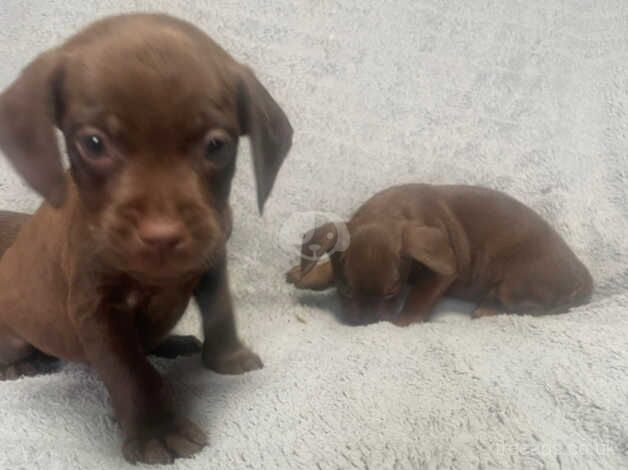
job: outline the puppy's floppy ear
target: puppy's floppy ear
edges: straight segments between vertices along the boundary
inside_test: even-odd
[[[403,225],[403,237],[402,254],[414,259],[436,273],[442,275],[453,275],[456,271],[456,259],[448,238],[447,234],[440,229],[411,222]]]
[[[331,251],[336,245],[338,241],[338,233],[336,224],[330,222],[320,226],[306,233],[303,237],[303,241],[301,251],[301,269],[302,275],[307,274],[317,263],[320,258]]]
[[[60,92],[62,73],[61,56],[57,51],[53,50],[39,56],[24,69],[21,74],[0,96],[0,147],[14,167],[32,188],[44,197],[52,206],[59,206],[63,203],[66,193],[66,184],[61,157],[54,129],[61,105]]]
[[[242,133],[249,136],[252,151],[257,190],[258,209],[261,213],[272,188],[279,169],[291,146],[293,130],[287,117],[284,112],[247,66],[240,66],[237,100],[240,125]]]

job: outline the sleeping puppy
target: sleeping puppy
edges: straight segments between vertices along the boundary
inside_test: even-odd
[[[263,366],[258,356],[241,343],[236,332],[226,267],[226,244],[232,226],[229,196],[240,135],[250,136],[260,212],[291,144],[292,129],[284,112],[248,68],[238,63],[198,28],[166,15],[134,14],[106,18],[86,28],[62,45],[43,53],[25,68],[20,77],[0,95],[0,148],[25,180],[46,199],[32,218],[7,213],[0,221],[3,255],[0,261],[0,379],[36,373],[39,354],[89,363],[103,380],[124,433],[123,455],[131,462],[164,463],[196,453],[207,443],[204,432],[176,411],[167,384],[145,356],[154,351],[169,356],[194,350],[194,344],[166,337],[182,315],[191,297],[195,296],[202,313],[204,340],[202,358],[205,366],[222,373],[240,373]],[[55,134],[55,127],[63,133],[71,168],[65,173]]]
[[[316,263],[338,243],[338,229],[332,222],[319,227],[304,236],[301,264],[287,272],[287,281],[302,289],[324,290],[335,285],[340,294],[346,319],[349,323],[364,324],[386,319],[402,326],[426,320],[437,301],[445,294],[479,303],[474,318],[505,312],[538,314],[565,311],[590,299],[594,283],[588,271],[562,239],[537,213],[503,193],[479,187],[412,184],[389,188],[375,195],[360,208],[346,225],[350,236],[347,250],[330,253],[330,261]]]

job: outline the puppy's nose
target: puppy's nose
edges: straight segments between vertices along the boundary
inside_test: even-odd
[[[167,219],[149,219],[141,222],[138,228],[138,234],[143,243],[152,248],[157,250],[174,249],[183,239],[183,227],[181,223],[175,220]]]

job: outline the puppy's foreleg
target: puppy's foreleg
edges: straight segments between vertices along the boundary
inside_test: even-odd
[[[105,299],[87,299],[82,292],[92,292],[79,287],[70,294],[71,316],[86,359],[102,379],[110,395],[115,412],[124,433],[123,454],[130,463],[140,462],[154,464],[171,463],[175,457],[188,457],[200,451],[207,444],[206,436],[196,425],[176,413],[170,391],[164,380],[147,359],[139,338],[133,316],[126,312],[117,311]]]
[[[392,322],[398,326],[407,326],[413,323],[427,321],[436,303],[437,303],[454,281],[453,277],[445,277],[434,274],[423,278],[410,288],[405,304],[399,316]]]
[[[300,264],[295,266],[286,273],[286,282],[293,284],[296,288],[305,289],[320,291],[333,287],[334,283],[334,277],[331,262],[327,261],[316,265],[303,276]]]
[[[200,281],[194,293],[202,318],[204,337],[202,356],[203,363],[208,368],[222,374],[240,374],[249,371],[262,368],[263,364],[259,356],[243,344],[238,337],[227,274],[226,259],[205,274]]]

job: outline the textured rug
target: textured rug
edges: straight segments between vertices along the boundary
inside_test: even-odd
[[[288,113],[296,130],[294,147],[283,168],[263,219],[257,215],[248,145],[243,145],[234,190],[235,231],[230,244],[231,276],[242,336],[265,360],[265,369],[239,377],[218,376],[201,368],[198,357],[157,363],[174,384],[183,407],[209,433],[211,445],[194,459],[177,461],[173,468],[322,468],[437,468],[628,469],[628,3],[624,0],[463,1],[431,0],[204,1],[52,0],[45,2],[2,0],[0,7],[0,88],[6,86],[30,58],[98,16],[134,9],[167,11],[195,22],[240,60],[249,63]],[[469,321],[470,304],[445,301],[432,322],[403,329],[386,324],[354,328],[339,324],[332,313],[338,309],[333,294],[300,294],[283,282],[283,272],[297,259],[288,239],[301,215],[322,211],[345,217],[368,196],[388,185],[412,181],[479,184],[509,192],[542,213],[563,236],[592,271],[598,287],[592,303],[565,315],[539,318],[506,316]],[[66,364],[55,374],[0,384],[0,469],[82,469],[127,468],[120,454],[120,437],[105,389],[88,367]],[[0,198],[3,207],[31,211],[39,202],[2,160],[0,164]],[[179,328],[197,333],[198,315],[192,307]]]

